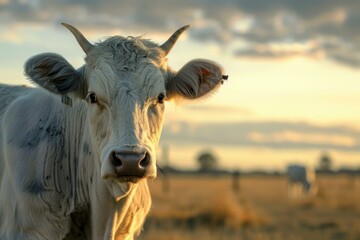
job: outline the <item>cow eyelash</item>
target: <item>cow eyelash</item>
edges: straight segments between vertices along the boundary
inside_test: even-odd
[[[166,94],[165,93],[161,93],[158,95],[157,102],[161,104],[165,102],[164,101],[166,98]]]
[[[96,94],[93,92],[89,92],[87,96],[88,101],[91,103],[97,103],[98,101]]]

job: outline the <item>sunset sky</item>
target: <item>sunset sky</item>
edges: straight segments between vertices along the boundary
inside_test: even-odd
[[[147,1],[143,0],[127,1],[107,0],[103,1],[67,0],[0,0],[0,71],[2,76],[0,82],[14,84],[30,84],[23,74],[23,65],[27,58],[42,52],[55,52],[61,54],[77,68],[83,64],[84,54],[73,37],[60,23],[67,22],[79,28],[89,40],[95,42],[110,35],[137,36],[142,35],[159,43],[165,41],[173,31],[184,25],[191,24],[191,28],[182,36],[169,56],[169,65],[177,70],[193,58],[207,58],[219,62],[230,78],[215,95],[208,99],[176,106],[169,104],[161,146],[170,145],[170,163],[180,167],[195,167],[194,159],[200,150],[211,149],[219,159],[221,167],[247,169],[261,168],[281,170],[290,162],[299,162],[315,166],[321,154],[327,151],[333,159],[335,168],[347,166],[360,168],[360,1],[344,0],[285,1],[277,0],[270,1],[238,0]]]

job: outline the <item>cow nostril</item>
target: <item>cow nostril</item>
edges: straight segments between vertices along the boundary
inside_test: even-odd
[[[115,152],[113,152],[112,155],[112,162],[115,167],[119,167],[122,166],[123,163],[122,163],[121,159],[117,157]]]
[[[140,162],[139,165],[144,168],[148,166],[150,162],[150,157],[148,153],[146,153],[144,157]]]

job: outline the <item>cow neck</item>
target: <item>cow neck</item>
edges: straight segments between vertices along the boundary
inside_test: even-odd
[[[69,109],[68,107],[64,124],[71,127],[66,129],[67,149],[68,161],[72,167],[70,174],[74,180],[71,187],[75,193],[69,210],[78,211],[86,211],[90,219],[92,239],[116,239],[120,236],[124,239],[131,239],[135,231],[141,227],[150,208],[151,203],[150,194],[148,188],[147,180],[143,180],[132,186],[128,193],[124,197],[117,199],[110,193],[105,181],[100,177],[100,154],[95,151],[90,138],[90,131],[86,113],[86,106],[84,102],[80,102]]]
[[[69,175],[71,179],[71,202],[70,211],[77,210],[87,206],[89,201],[89,195],[88,191],[89,187],[89,181],[92,181],[92,177],[90,173],[93,168],[93,163],[91,147],[87,144],[86,137],[87,133],[86,128],[87,127],[86,120],[86,107],[84,102],[79,102],[72,107],[66,107],[67,111],[66,110],[64,125],[67,127],[65,132],[67,141],[66,142],[65,149],[67,157],[67,161],[69,166]]]

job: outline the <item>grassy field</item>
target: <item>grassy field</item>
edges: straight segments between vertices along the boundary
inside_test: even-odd
[[[233,183],[231,177],[189,176],[169,176],[169,189],[165,191],[162,177],[150,182],[153,202],[152,209],[139,239],[146,240],[190,240],[194,239],[219,240],[241,239],[270,240],[360,240],[360,178],[345,176],[318,176],[319,191],[316,197],[291,200],[287,198],[287,182],[285,177],[241,177],[239,184],[239,189],[235,192],[232,187]]]

